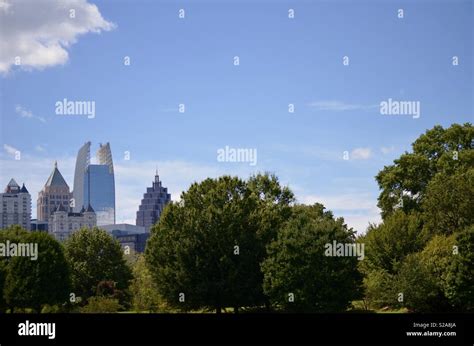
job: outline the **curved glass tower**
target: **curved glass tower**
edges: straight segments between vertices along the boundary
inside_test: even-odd
[[[88,206],[84,202],[84,177],[86,170],[90,163],[90,152],[91,142],[89,141],[84,144],[80,149],[77,156],[75,168],[74,183],[73,191],[74,205],[74,212],[79,212],[83,206]]]
[[[115,224],[115,188],[113,162],[111,150],[109,142],[100,146],[96,154],[97,164],[90,164],[90,142],[87,142],[79,151],[76,163],[76,168],[74,182],[74,188],[75,208],[80,209],[89,205],[94,209],[97,216],[97,226],[111,224]]]

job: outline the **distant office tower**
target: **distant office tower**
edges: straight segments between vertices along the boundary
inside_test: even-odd
[[[30,230],[31,211],[31,197],[24,184],[21,188],[14,179],[11,179],[6,188],[4,193],[0,193],[0,204],[2,209],[0,211],[0,229],[2,229],[12,225],[19,225],[28,230]]]
[[[80,149],[77,156],[75,168],[74,183],[73,192],[74,204],[73,208],[74,212],[78,212],[83,208],[86,203],[84,203],[84,175],[88,166],[90,163],[90,150],[91,142],[89,141],[84,144]]]
[[[87,142],[79,151],[77,157],[74,182],[74,193],[75,206],[74,211],[77,212],[84,206],[91,205],[95,211],[97,218],[97,225],[115,224],[115,190],[114,173],[111,149],[109,143],[103,145],[101,144],[96,156],[98,164],[90,164],[90,147],[91,143]]]
[[[154,225],[159,219],[164,208],[171,200],[171,195],[168,193],[167,188],[163,187],[161,182],[159,178],[158,172],[156,172],[155,179],[153,183],[152,182],[152,187],[148,187],[137,212],[136,223],[137,226],[143,226],[148,232],[150,229],[150,227]]]
[[[85,227],[91,229],[97,225],[96,215],[90,204],[86,209],[82,208],[79,212],[73,212],[61,205],[56,209],[53,213],[49,227],[49,231],[57,240],[62,241],[66,240],[74,232]]]
[[[72,194],[68,185],[57,167],[57,162],[55,162],[54,168],[43,189],[39,192],[37,202],[37,217],[38,221],[44,221],[49,222],[53,212],[54,212],[60,204],[65,208],[68,209],[70,205],[72,197]]]

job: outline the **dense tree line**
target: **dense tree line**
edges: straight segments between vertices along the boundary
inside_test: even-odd
[[[13,226],[0,232],[0,243],[7,244],[37,244],[38,253],[35,260],[30,257],[22,256],[0,257],[0,305],[0,311],[20,312],[30,310],[36,312],[46,311],[50,312],[59,311],[98,311],[105,312],[102,306],[116,306],[113,311],[122,308],[121,303],[126,304],[129,299],[128,288],[131,277],[131,271],[126,263],[119,243],[103,230],[97,229],[83,229],[75,232],[65,244],[58,243],[50,234],[42,232],[30,232],[22,229],[18,226]],[[89,302],[93,304],[93,309],[89,306]]]
[[[159,291],[171,306],[181,310],[206,309],[220,312],[222,308],[232,307],[236,313],[240,307],[249,308],[254,307],[290,311],[344,311],[353,299],[360,295],[361,276],[357,270],[357,259],[345,257],[338,258],[325,256],[325,244],[335,241],[346,243],[355,243],[354,232],[345,225],[343,219],[336,219],[319,204],[312,206],[295,205],[293,195],[287,187],[282,187],[275,176],[262,174],[251,177],[248,181],[226,176],[193,184],[188,191],[182,194],[181,201],[168,206],[154,228],[146,250],[146,258],[149,269]]]
[[[366,242],[367,258],[359,267],[365,276],[366,297],[370,305],[375,308],[384,306],[397,308],[404,307],[412,311],[474,311],[474,129],[470,123],[462,125],[455,124],[446,129],[436,126],[419,137],[412,145],[413,151],[405,153],[391,165],[385,167],[376,177],[380,187],[379,206],[382,210],[383,222],[379,225],[371,225],[366,234],[357,241]]]

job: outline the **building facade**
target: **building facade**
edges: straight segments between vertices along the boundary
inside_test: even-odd
[[[115,238],[120,244],[124,250],[124,254],[128,254],[141,253],[145,251],[146,242],[151,234],[146,231],[144,227],[123,223],[119,224],[103,225],[99,227],[105,230]]]
[[[53,213],[51,221],[49,225],[49,232],[59,241],[66,241],[72,233],[84,227],[91,229],[97,225],[97,220],[96,215],[93,209],[90,205],[86,209],[82,208],[79,212],[74,212],[69,209],[67,209],[62,205],[58,205],[57,209]]]
[[[90,142],[87,142],[79,151],[77,155],[74,183],[74,199],[76,203],[73,211],[78,212],[81,206],[90,204],[95,211],[97,218],[97,225],[115,224],[115,186],[114,173],[111,149],[109,143],[102,145],[101,143],[96,155],[98,164],[90,164]]]
[[[86,188],[84,192],[84,199],[93,207],[96,212],[98,225],[115,224],[115,195],[114,176],[110,173],[109,168],[105,165],[94,165],[89,165],[86,171],[84,182]]]
[[[63,206],[67,210],[71,204],[72,194],[68,185],[57,167],[57,162],[55,162],[54,168],[45,185],[38,195],[37,204],[37,220],[40,221],[50,222],[52,214],[59,206]]]
[[[0,230],[13,225],[19,225],[27,230],[29,230],[31,226],[31,196],[23,183],[21,189],[14,179],[11,179],[4,191],[4,193],[0,193]]]
[[[126,255],[132,255],[136,253],[143,253],[145,250],[147,241],[150,236],[149,232],[145,233],[141,233],[131,234],[125,232],[119,231],[112,231],[112,235],[120,244]]]
[[[44,221],[40,221],[36,219],[32,219],[31,221],[31,225],[30,230],[36,232],[48,232],[48,222]]]
[[[90,163],[90,150],[91,142],[89,141],[84,144],[79,150],[76,161],[74,178],[73,197],[75,203],[73,208],[74,212],[79,212],[85,204],[84,195],[84,175],[88,166]]]
[[[146,192],[144,195],[136,215],[136,225],[144,227],[148,231],[159,219],[164,208],[171,200],[171,196],[168,192],[167,188],[162,186],[162,184],[159,178],[158,172],[156,172],[154,181],[151,187],[148,187]]]

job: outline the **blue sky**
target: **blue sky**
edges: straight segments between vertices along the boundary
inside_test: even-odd
[[[256,171],[272,171],[294,190],[300,202],[322,202],[359,231],[379,219],[376,203],[378,188],[374,178],[378,171],[409,148],[414,139],[432,126],[473,121],[473,5],[471,1],[196,1],[98,1],[78,2],[74,28],[60,26],[67,21],[67,1],[20,2],[0,0],[0,15],[15,22],[15,31],[0,27],[10,52],[0,54],[1,112],[1,184],[6,185],[11,177],[26,183],[32,194],[34,216],[37,193],[46,180],[55,159],[71,188],[75,154],[84,141],[92,140],[94,153],[100,142],[111,142],[116,168],[117,220],[133,223],[142,194],[151,183],[156,166],[175,200],[194,180],[222,174],[236,174],[244,178]],[[55,115],[55,103],[64,99],[95,101],[96,117]],[[421,117],[380,115],[379,104],[388,99],[420,102]],[[258,164],[217,162],[216,151],[226,146],[237,148],[256,148],[258,153]],[[16,51],[26,52],[14,44],[23,29],[29,34],[30,56],[39,58],[21,66],[10,65]],[[64,13],[32,19],[32,14],[49,8],[48,13]],[[21,160],[14,160],[12,149],[21,150]],[[44,36],[31,33],[32,22],[37,31],[45,30]],[[289,8],[295,9],[295,19],[288,19]],[[123,64],[125,55],[131,58],[130,67]],[[185,9],[185,19],[178,18],[179,9]],[[289,103],[295,104],[295,113],[288,113]],[[124,151],[130,151],[131,161],[124,160]],[[458,56],[459,65],[453,67],[452,56]],[[343,66],[343,56],[349,56],[349,66]],[[343,160],[343,151],[350,152],[350,160]],[[178,112],[179,103],[185,104],[185,113]],[[239,56],[240,66],[234,66],[234,56]],[[403,9],[405,18],[398,18],[398,9]],[[44,44],[47,54],[37,47]]]

